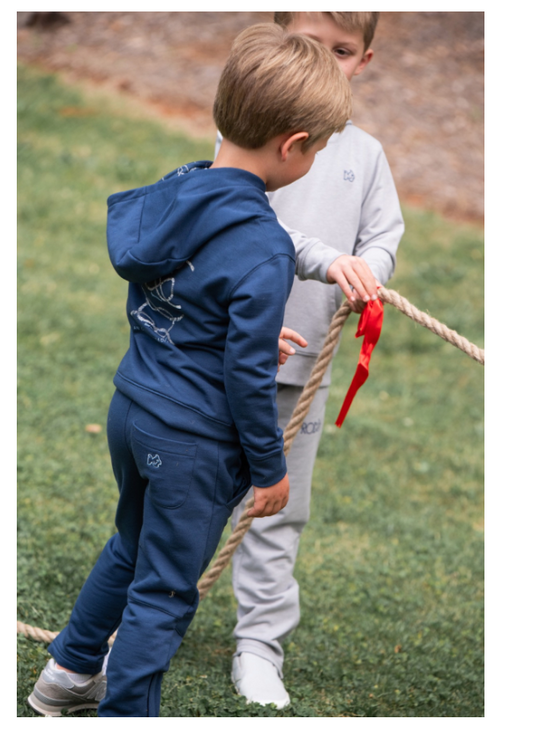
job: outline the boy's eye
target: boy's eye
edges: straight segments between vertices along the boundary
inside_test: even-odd
[[[342,48],[338,48],[334,50],[334,53],[340,56],[341,57],[345,57],[350,55],[350,52],[346,49]]]

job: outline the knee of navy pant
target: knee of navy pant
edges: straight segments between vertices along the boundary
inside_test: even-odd
[[[195,571],[190,580],[185,579],[177,568],[165,578],[164,569],[161,576],[153,570],[149,561],[141,550],[138,556],[136,577],[130,587],[128,594],[128,604],[135,604],[161,611],[173,619],[193,617],[199,601],[199,596],[197,588],[197,575]],[[168,564],[173,563],[169,559]]]

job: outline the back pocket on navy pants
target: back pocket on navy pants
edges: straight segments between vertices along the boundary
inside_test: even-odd
[[[132,448],[139,473],[149,482],[148,491],[154,504],[164,508],[173,509],[180,507],[186,501],[193,475],[197,447],[195,443],[186,443],[152,435],[147,433],[134,424],[132,435]]]

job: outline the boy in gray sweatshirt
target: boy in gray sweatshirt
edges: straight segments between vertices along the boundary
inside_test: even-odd
[[[298,346],[277,374],[277,400],[280,428],[285,429],[323,343],[332,317],[342,301],[343,293],[351,300],[353,310],[360,313],[367,300],[377,298],[377,285],[386,283],[394,271],[397,247],[404,230],[399,201],[386,157],[378,141],[349,122],[343,132],[334,134],[305,177],[269,195],[271,206],[293,239],[297,256],[296,277],[286,308],[284,325],[299,332],[309,343],[305,350]],[[293,575],[300,536],[309,517],[312,473],[324,421],[325,408],[331,376],[330,365],[287,459],[291,490],[288,505],[274,517],[256,518],[235,554],[233,564],[233,585],[238,604],[232,677],[238,692],[252,702],[283,707],[291,701],[282,681],[283,640],[299,623],[298,585]],[[331,49],[349,81],[363,71],[373,56],[370,46],[379,14],[368,12],[296,13],[275,13],[275,21],[289,30],[311,36]],[[234,524],[242,513],[247,496],[232,514]],[[291,345],[285,344],[287,355]]]

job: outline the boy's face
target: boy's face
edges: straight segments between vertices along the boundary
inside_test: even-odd
[[[322,13],[314,12],[312,13],[296,13],[292,22],[288,27],[289,32],[293,32],[308,36],[320,42],[333,52],[343,72],[349,81],[355,76],[360,75],[371,59],[374,52],[370,49],[364,50],[364,43],[362,31],[348,31],[343,29]]]

